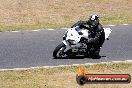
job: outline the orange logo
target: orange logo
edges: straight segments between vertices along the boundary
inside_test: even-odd
[[[86,71],[83,66],[79,66],[79,74],[77,74],[76,79],[76,80],[79,85],[82,85],[86,83],[130,83],[131,81],[131,76],[128,74],[86,74]]]

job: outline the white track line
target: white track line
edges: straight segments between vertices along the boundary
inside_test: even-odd
[[[107,25],[110,26],[117,26],[115,25]]]
[[[126,60],[126,62],[132,62],[132,60]]]
[[[124,25],[130,25],[128,24],[121,24]]]
[[[34,31],[41,31],[39,30],[31,30]]]
[[[49,30],[56,30],[54,29],[46,29]]]
[[[101,64],[108,64],[112,62],[110,62],[101,62]]]
[[[79,64],[74,64],[71,66],[79,66]]]
[[[60,29],[65,29],[66,30],[70,28],[62,28]]]
[[[114,63],[119,63],[123,61],[121,61],[111,61]]]
[[[75,66],[84,65],[82,66],[90,65],[103,64],[117,63],[122,63],[126,62],[130,63],[128,62],[132,63],[132,60],[126,60],[124,61],[115,61],[107,62],[93,63],[89,63],[79,64],[65,65],[51,66],[47,66],[35,67],[25,68],[21,68],[7,69],[0,69],[0,71],[14,70],[27,70],[31,69],[44,68],[53,68],[62,67]]]

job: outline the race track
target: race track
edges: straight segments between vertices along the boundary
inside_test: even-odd
[[[110,36],[110,40],[105,42],[101,50],[101,59],[95,59],[87,58],[79,59],[81,58],[69,59],[53,59],[52,54],[53,51],[56,46],[60,43],[61,43],[63,34],[66,30],[65,29],[49,30],[34,31],[16,32],[1,32],[0,35],[0,69],[7,69],[20,68],[24,68],[40,66],[48,66],[67,65],[77,64],[92,63],[97,63],[104,62],[117,61],[132,60],[132,25],[120,25],[116,26],[107,26],[105,27],[110,27],[112,30],[112,32]]]

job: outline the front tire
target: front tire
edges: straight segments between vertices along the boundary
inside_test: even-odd
[[[53,57],[56,58],[60,58],[64,57],[65,53],[64,55],[64,52],[63,52],[66,47],[64,43],[62,43],[58,45],[53,52]]]

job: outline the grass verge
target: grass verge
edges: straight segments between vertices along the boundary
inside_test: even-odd
[[[0,0],[0,31],[12,31],[21,30],[19,31],[27,30],[31,30],[41,28],[56,28],[56,29],[64,27],[69,27],[79,20],[87,20],[89,16],[93,14],[97,14],[100,16],[101,22],[104,25],[109,24],[113,24],[132,23],[132,5],[132,1],[130,0],[25,0]]]
[[[8,71],[0,71],[0,88],[132,88],[132,83],[126,84],[87,84],[83,86],[79,86],[76,82],[76,75],[78,72],[78,67],[76,66],[67,66],[67,67],[49,68],[44,68],[32,69],[26,70]],[[87,72],[88,73],[97,74],[130,74],[132,77],[132,63],[110,63],[108,64],[102,64],[90,65],[86,65],[84,66]]]

